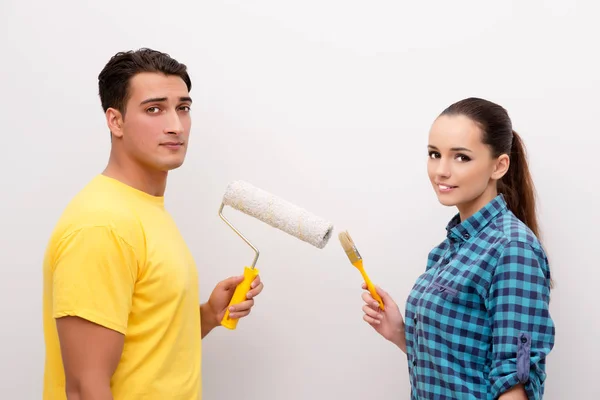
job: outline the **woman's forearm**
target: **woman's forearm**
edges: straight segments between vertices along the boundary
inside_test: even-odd
[[[499,400],[528,400],[528,397],[522,384],[518,384],[501,395],[499,396]]]

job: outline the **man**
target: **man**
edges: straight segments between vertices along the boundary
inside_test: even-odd
[[[219,282],[205,304],[199,304],[198,279],[195,262],[176,225],[163,204],[168,172],[182,165],[186,153],[191,124],[191,81],[185,66],[163,53],[147,49],[116,54],[99,74],[99,93],[111,136],[112,146],[107,168],[74,197],[62,215],[51,237],[44,260],[44,330],[46,345],[46,360],[44,382],[44,400],[201,399],[201,339],[220,323],[235,289],[244,277],[233,277]],[[254,281],[246,301],[230,309],[231,319],[247,316],[263,286],[258,276]]]

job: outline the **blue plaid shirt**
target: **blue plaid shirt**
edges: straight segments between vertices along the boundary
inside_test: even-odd
[[[463,222],[457,214],[447,226],[447,238],[429,254],[426,270],[417,280],[407,300],[405,316],[408,365],[413,399],[457,400],[462,399],[497,399],[502,393],[519,383],[523,383],[530,399],[542,399],[544,390],[545,372],[545,358],[554,346],[554,324],[549,312],[550,279],[547,258],[535,235],[508,208],[503,196],[499,195],[481,210]]]

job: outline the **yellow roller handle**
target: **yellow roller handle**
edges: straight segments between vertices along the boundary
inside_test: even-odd
[[[384,310],[384,304],[382,299],[377,292],[376,289],[365,271],[363,265],[362,260],[359,261],[353,264],[360,272],[363,278],[372,297],[378,302],[381,309],[382,310]]]
[[[254,280],[259,273],[259,270],[255,268],[245,267],[244,272],[244,280],[237,286],[228,306],[225,314],[221,322],[221,325],[231,330],[235,330],[239,319],[229,318],[229,307],[240,303],[247,300],[246,296],[251,287],[251,285]]]

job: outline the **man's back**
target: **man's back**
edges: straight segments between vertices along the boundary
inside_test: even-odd
[[[44,385],[44,399],[65,400],[65,380],[55,318],[70,316],[77,316],[126,335],[120,361],[111,381],[111,389],[115,400],[128,399],[201,399],[201,335],[197,273],[194,261],[173,220],[164,208],[164,199],[147,194],[106,176],[98,175],[75,197],[64,212],[51,237],[44,260],[44,331],[46,343],[46,361]]]

